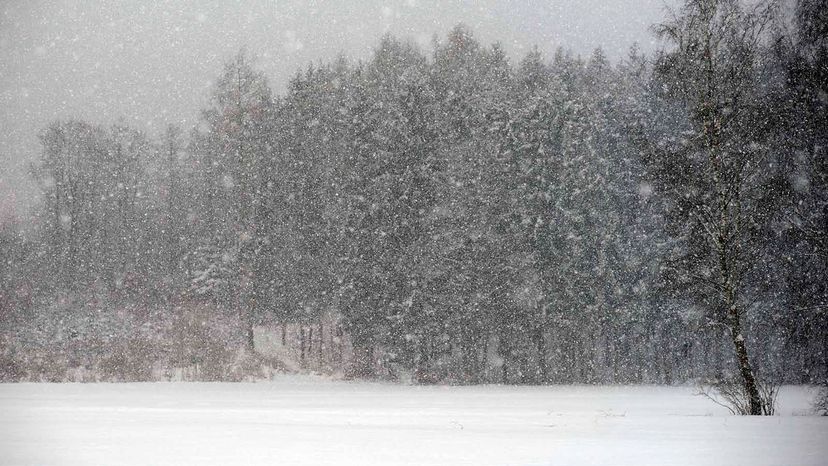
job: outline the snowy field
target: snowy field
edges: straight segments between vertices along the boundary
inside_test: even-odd
[[[773,417],[735,417],[694,393],[691,387],[419,387],[363,383],[332,382],[290,377],[271,382],[246,384],[166,383],[132,384],[0,384],[0,463],[12,465],[161,465],[165,464],[372,465],[664,465],[781,465],[828,465],[828,418],[809,415],[810,389],[785,387],[780,398],[781,415]]]

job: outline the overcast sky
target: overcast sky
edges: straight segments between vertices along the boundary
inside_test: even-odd
[[[330,59],[341,53],[354,58],[366,58],[386,30],[413,40],[429,50],[433,35],[443,36],[457,22],[466,22],[483,43],[500,42],[515,60],[535,44],[549,56],[560,45],[586,56],[599,45],[616,61],[637,41],[646,53],[656,46],[648,27],[663,18],[666,6],[674,4],[675,0],[482,0],[472,1],[400,0],[388,1],[366,0],[237,0],[123,1],[83,0],[0,0],[0,217],[31,204],[36,191],[26,172],[41,150],[36,136],[50,120],[76,117],[99,123],[123,122],[156,136],[167,123],[175,122],[186,127],[193,125],[224,60],[244,46],[257,58],[257,66],[266,73],[275,92],[281,92],[295,71],[311,62]]]

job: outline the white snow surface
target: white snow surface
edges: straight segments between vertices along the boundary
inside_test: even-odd
[[[729,465],[828,465],[828,418],[810,415],[811,388],[784,387],[780,396],[780,415],[769,417],[737,417],[697,395],[692,387],[553,386],[549,387],[423,387],[361,382],[336,382],[307,377],[285,376],[266,383],[0,384],[0,463],[12,465],[215,465],[238,464],[299,465],[532,465]]]

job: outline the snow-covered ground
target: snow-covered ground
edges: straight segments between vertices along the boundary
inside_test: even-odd
[[[637,465],[781,465],[828,465],[828,418],[809,415],[810,389],[786,387],[780,397],[781,415],[770,417],[735,417],[701,397],[691,387],[423,387],[323,381],[309,378],[286,377],[272,382],[244,384],[168,383],[132,384],[0,384],[0,463],[26,465],[208,464],[329,465]]]

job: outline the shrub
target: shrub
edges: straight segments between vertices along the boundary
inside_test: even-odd
[[[828,416],[828,380],[826,380],[820,387],[814,402],[814,408],[817,413],[823,416]]]
[[[10,351],[2,350],[4,351],[0,351],[0,382],[15,382],[21,380],[24,376],[23,368],[21,367],[14,354]]]
[[[153,380],[153,364],[157,358],[157,350],[151,341],[140,336],[136,336],[114,344],[110,348],[111,352],[101,358],[98,368],[101,377],[105,380],[128,382],[140,382]]]
[[[724,378],[710,379],[700,384],[698,394],[706,397],[715,403],[726,408],[734,415],[750,415],[749,397],[738,377]],[[762,415],[774,415],[776,408],[776,403],[780,385],[761,382],[757,382],[762,406]]]

